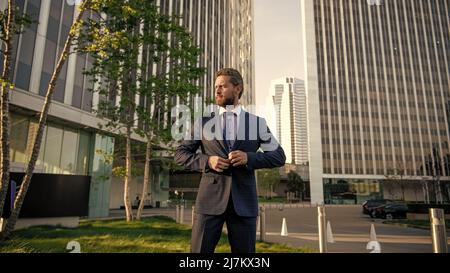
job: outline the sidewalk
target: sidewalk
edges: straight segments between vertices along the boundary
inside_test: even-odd
[[[142,215],[142,217],[163,216],[166,216],[176,220],[176,212],[175,208],[153,208],[151,209],[144,209]],[[126,218],[125,211],[126,210],[113,209],[115,210],[110,210],[109,217],[103,218],[98,219],[100,220],[107,220],[124,219]],[[183,223],[186,224],[191,225],[191,221],[192,209],[190,208],[185,208],[184,211],[184,216]],[[138,210],[133,210],[133,214],[136,215],[137,211]]]
[[[268,203],[260,202],[259,205],[264,207],[267,209],[271,209],[290,208],[317,208],[318,206],[319,205],[307,203],[290,203],[292,204],[286,203]],[[358,204],[356,205],[325,205],[326,208],[334,207],[332,208],[343,207],[352,208],[356,207],[360,207],[362,206]]]

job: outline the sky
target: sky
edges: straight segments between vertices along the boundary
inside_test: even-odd
[[[270,81],[285,76],[297,77],[303,80],[303,66],[302,64],[303,52],[301,41],[302,30],[301,29],[301,0],[254,0],[255,46],[255,81],[256,105],[265,104],[270,94]],[[268,113],[260,110],[258,114],[267,118]]]

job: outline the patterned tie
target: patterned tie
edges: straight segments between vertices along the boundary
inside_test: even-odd
[[[223,133],[224,141],[226,144],[229,153],[232,149],[234,145],[236,137],[237,121],[237,117],[236,113],[232,112],[225,112],[224,116],[224,120]]]

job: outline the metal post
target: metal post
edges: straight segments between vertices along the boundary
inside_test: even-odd
[[[194,222],[195,218],[194,219],[195,213],[195,206],[192,206],[191,222],[191,225],[194,226]]]
[[[326,221],[325,206],[321,205],[322,206],[318,206],[318,225],[319,241],[320,253],[327,253],[327,247],[326,228]]]
[[[259,223],[260,235],[260,241],[266,241],[266,229],[265,212],[265,207],[263,206],[261,206],[260,209]]]
[[[5,219],[0,217],[0,232],[2,232],[4,227],[5,221],[6,223]]]
[[[431,232],[432,233],[433,249],[434,253],[448,253],[447,237],[446,232],[445,217],[445,213],[443,209],[430,209]]]
[[[176,223],[179,223],[180,215],[180,205],[176,205]]]
[[[180,214],[179,223],[182,224],[184,223],[184,206],[185,208],[184,204],[180,206]]]

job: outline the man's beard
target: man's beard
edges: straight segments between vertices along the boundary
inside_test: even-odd
[[[218,103],[217,104],[222,107],[226,108],[228,106],[234,106],[234,98],[223,98],[223,100],[222,101],[218,101]]]
[[[234,98],[225,98],[224,103],[225,106],[234,106]]]

